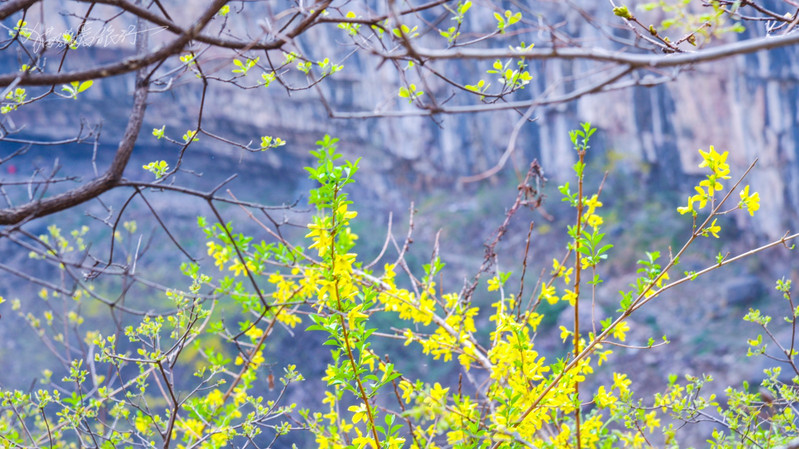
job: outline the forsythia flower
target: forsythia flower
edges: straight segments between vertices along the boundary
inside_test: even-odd
[[[547,300],[550,304],[554,304],[558,302],[558,298],[555,294],[555,287],[550,285],[544,285],[540,294],[539,297]]]
[[[699,165],[700,168],[706,167],[710,169],[711,173],[694,188],[697,194],[689,197],[687,206],[678,207],[677,210],[681,215],[690,212],[695,216],[696,210],[704,208],[709,200],[714,196],[716,192],[722,190],[724,186],[718,181],[724,179],[729,179],[729,166],[726,161],[729,152],[719,153],[711,146],[707,152],[698,150],[703,160]],[[698,208],[694,209],[694,203],[698,203]]]
[[[594,398],[596,403],[599,408],[608,408],[615,409],[615,404],[617,399],[612,392],[607,392],[604,386],[600,386]]]
[[[500,286],[500,282],[498,278],[494,276],[494,278],[488,280],[488,288],[487,286],[488,291],[494,291],[498,290]]]
[[[566,289],[565,293],[561,299],[563,301],[568,301],[571,306],[575,305],[577,299],[577,295],[571,290]]]
[[[590,214],[594,212],[596,208],[602,207],[603,203],[598,200],[598,197],[595,193],[590,199],[586,199],[584,203],[588,208],[588,213]]]
[[[638,432],[627,432],[621,435],[621,439],[624,443],[624,447],[631,447],[635,449],[641,448],[646,441],[644,437]]]
[[[760,204],[759,193],[756,192],[750,195],[749,190],[750,186],[746,185],[743,191],[740,192],[741,202],[740,200],[739,206],[745,209],[749,212],[750,216],[753,216],[755,211],[759,210]]]
[[[626,374],[613,373],[613,388],[616,388],[619,392],[619,394],[623,395],[629,391],[629,386],[631,383]]]
[[[563,277],[566,284],[570,284],[570,276],[573,272],[573,268],[571,267],[567,270],[565,266],[560,264],[558,260],[553,258],[553,270],[552,275],[556,277]]]
[[[590,226],[595,228],[600,226],[603,224],[603,220],[600,216],[593,214],[592,214],[588,216],[587,220],[587,224]]]
[[[645,416],[645,426],[649,428],[649,432],[652,433],[656,427],[660,427],[661,423],[660,424],[660,419],[656,418],[656,411],[653,410]]]
[[[207,402],[211,405],[215,407],[221,406],[223,403],[223,395],[219,389],[214,389],[207,397]]]
[[[626,333],[630,330],[629,326],[626,321],[622,321],[613,329],[612,333],[613,337],[623,342],[626,340]]]
[[[347,409],[353,413],[352,422],[357,424],[360,420],[368,421],[367,411],[363,403],[351,406]]]
[[[703,159],[703,161],[699,166],[700,168],[707,167],[711,169],[714,176],[720,179],[729,179],[729,166],[726,162],[728,151],[720,154],[714,150],[714,146],[710,145],[708,152],[703,152],[700,148],[699,152]]]
[[[573,335],[573,332],[569,330],[564,326],[560,326],[560,337],[563,341],[565,343],[568,338],[572,335]]]
[[[694,212],[693,206],[694,200],[694,196],[689,196],[687,206],[677,207],[677,211],[682,215],[689,212]]]
[[[715,238],[719,238],[718,232],[722,229],[716,224],[717,220],[718,219],[714,219],[712,223],[706,228],[702,231],[702,235],[707,237],[711,233]]]

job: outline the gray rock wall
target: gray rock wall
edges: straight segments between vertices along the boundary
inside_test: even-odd
[[[775,238],[796,222],[799,205],[799,180],[796,156],[799,135],[799,49],[794,47],[724,60],[683,70],[674,82],[649,88],[640,87],[584,97],[571,103],[536,110],[536,121],[523,127],[514,156],[521,162],[538,157],[554,183],[570,177],[574,156],[566,133],[581,121],[590,121],[601,129],[602,146],[594,149],[619,153],[640,168],[646,189],[673,189],[685,185],[685,176],[699,174],[697,149],[714,145],[719,150],[729,151],[735,173],[741,173],[756,156],[760,162],[748,181],[763,199],[762,210],[751,224],[759,235]],[[288,93],[279,86],[244,90],[213,82],[208,91],[204,122],[210,131],[245,141],[264,135],[279,135],[291,144],[265,159],[272,167],[301,164],[314,141],[327,132],[341,138],[343,149],[367,156],[364,173],[377,195],[391,199],[396,184],[412,179],[410,186],[453,185],[457,177],[477,173],[494,165],[504,150],[519,113],[511,111],[430,118],[418,117],[348,120],[330,120],[313,90]],[[101,80],[78,100],[47,100],[14,113],[15,124],[38,136],[67,137],[73,134],[80,119],[103,122],[103,139],[114,143],[125,123],[132,84],[128,75]],[[397,98],[398,75],[391,63],[357,54],[340,61],[346,68],[319,86],[335,109],[343,111],[384,110],[412,110],[405,100]],[[174,138],[193,127],[199,107],[199,83],[190,73],[178,78],[170,91],[152,96],[142,140],[143,147],[155,143],[148,130],[164,125]],[[531,64],[534,81],[517,99],[530,98],[554,86],[555,94],[567,92],[575,83],[562,81],[585,72],[586,63],[552,60]],[[310,58],[346,55],[351,49],[343,32],[334,26],[315,28],[299,42]],[[557,30],[592,45],[609,41],[576,13],[550,5],[540,10],[542,21],[566,24]],[[132,50],[128,43],[80,48],[70,63],[74,68],[98,61],[109,61]],[[447,72],[464,84],[494,77],[485,73],[489,61],[463,61],[446,65]],[[255,157],[206,138],[197,143],[195,150],[241,158]],[[597,23],[621,25],[603,3],[581,2]],[[56,8],[46,10],[48,23],[56,28],[73,26]],[[494,23],[477,14],[468,15],[467,29],[490,29]],[[455,91],[451,86],[429,78],[429,87],[442,98]],[[230,54],[206,66],[218,68],[217,75],[230,75]],[[513,38],[548,45],[544,34],[532,30]],[[260,15],[231,18],[252,27],[265,23]],[[443,40],[433,32],[420,38],[425,45],[440,46]],[[3,54],[0,63],[7,70],[17,65],[14,55]],[[761,25],[754,24],[742,37],[764,33]],[[153,37],[153,46],[169,36],[164,32]],[[186,10],[198,9],[198,2],[186,2]],[[303,80],[290,76],[286,78],[298,87]],[[260,72],[250,75],[252,85],[259,79]],[[630,37],[623,29],[616,34]]]

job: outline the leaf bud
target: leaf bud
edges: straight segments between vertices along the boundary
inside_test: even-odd
[[[613,12],[615,15],[623,18],[629,20],[633,19],[633,15],[630,13],[629,9],[625,6],[621,6],[619,7],[615,7],[613,8]]]

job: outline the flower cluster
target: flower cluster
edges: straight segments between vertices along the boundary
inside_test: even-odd
[[[728,152],[718,153],[712,145],[708,151],[698,150],[703,162],[699,163],[699,168],[707,168],[710,172],[694,189],[696,193],[688,197],[688,202],[686,206],[677,207],[677,211],[681,214],[691,213],[696,218],[697,211],[706,207],[709,202],[714,213],[716,213],[716,193],[721,191],[724,187],[720,180],[730,179],[730,168],[727,162]],[[752,216],[759,208],[759,193],[749,194],[750,185],[746,185],[740,193],[740,201],[736,207],[746,209]],[[702,235],[707,236],[712,235],[718,239],[718,233],[721,229],[714,217],[713,223],[701,231]]]

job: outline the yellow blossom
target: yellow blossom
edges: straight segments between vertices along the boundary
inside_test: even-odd
[[[668,274],[669,273],[666,272],[662,273],[656,283],[657,288],[661,288],[664,281],[668,280],[670,279]]]
[[[564,343],[572,334],[573,336],[573,332],[569,330],[564,326],[560,326],[559,328],[561,332],[560,333],[560,337],[563,341]]]
[[[356,306],[347,313],[348,327],[352,328],[356,327],[357,323],[366,318],[368,318],[368,315],[361,312],[362,308],[363,308],[363,304],[359,304]]]
[[[741,200],[738,206],[745,209],[749,212],[750,216],[753,216],[755,211],[756,211],[760,208],[760,204],[759,193],[756,192],[750,195],[749,192],[750,186],[746,185],[744,189],[740,193]]]
[[[367,445],[375,449],[375,441],[370,436],[368,432],[364,435],[358,427],[355,427],[355,430],[358,436],[353,439],[353,444],[360,449],[366,447]]]
[[[616,388],[619,392],[619,394],[623,395],[629,391],[629,386],[631,383],[626,374],[620,374],[613,372],[613,388]]]
[[[714,236],[715,238],[719,238],[718,232],[722,229],[716,224],[717,220],[718,219],[714,219],[712,223],[706,228],[702,231],[702,235],[707,237],[710,234]]]
[[[571,290],[565,289],[565,293],[561,299],[563,301],[567,301],[572,306],[574,306],[576,302],[577,298],[577,296],[575,292]]]
[[[623,342],[626,340],[626,333],[630,330],[629,326],[626,321],[623,321],[613,328],[612,333],[613,337]]]
[[[356,424],[362,420],[367,421],[368,417],[367,409],[363,403],[359,404],[348,407],[348,411],[353,412],[352,422]]]
[[[609,408],[612,410],[616,408],[616,403],[617,399],[612,392],[606,391],[605,386],[600,386],[594,398],[596,403],[599,408]]]
[[[588,207],[589,213],[592,213],[595,209],[603,206],[603,203],[598,200],[598,195],[594,194],[591,198],[584,201],[584,205]]]
[[[219,389],[215,389],[209,393],[206,400],[210,405],[214,407],[218,407],[222,405],[224,396]]]
[[[556,291],[554,286],[550,285],[543,285],[542,290],[539,297],[547,300],[550,304],[554,304],[558,302],[558,297],[555,295]]]
[[[633,449],[637,449],[642,448],[646,441],[644,437],[638,432],[628,432],[621,434],[621,439],[624,443],[624,447],[632,447]]]
[[[565,284],[570,285],[570,276],[574,270],[571,267],[567,270],[565,266],[560,264],[560,263],[557,259],[553,259],[553,270],[552,274],[556,277],[563,277]]]
[[[683,215],[689,212],[694,212],[693,206],[694,200],[694,196],[689,196],[688,198],[688,202],[687,206],[678,207],[677,210],[681,215]]]
[[[499,280],[496,276],[491,279],[488,280],[488,285],[487,290],[490,291],[495,291],[499,289],[501,285]]]
[[[587,220],[586,220],[588,225],[595,228],[600,226],[603,224],[603,220],[601,216],[594,214],[592,214],[587,216]]]
[[[659,419],[656,416],[656,411],[653,410],[649,413],[645,415],[645,426],[649,428],[649,432],[652,433],[654,429],[660,427],[661,424]]]
[[[542,321],[544,317],[544,315],[533,312],[527,319],[528,325],[532,328],[533,332],[535,332]]]

